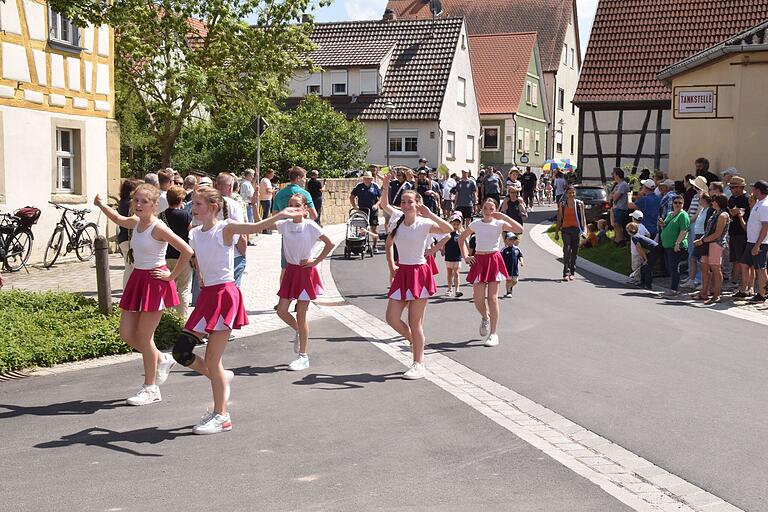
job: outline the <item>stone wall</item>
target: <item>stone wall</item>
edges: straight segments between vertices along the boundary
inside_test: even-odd
[[[351,205],[349,201],[349,197],[352,190],[362,180],[355,178],[351,179],[328,179],[325,184],[325,191],[323,195],[323,207],[321,215],[321,220],[323,224],[328,225],[344,223],[346,222]]]

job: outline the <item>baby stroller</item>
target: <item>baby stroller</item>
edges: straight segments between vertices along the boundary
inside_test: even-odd
[[[344,253],[345,259],[350,259],[352,255],[359,255],[364,260],[366,251],[373,257],[373,248],[371,242],[371,237],[368,230],[370,214],[370,210],[353,208],[349,210],[347,224]]]

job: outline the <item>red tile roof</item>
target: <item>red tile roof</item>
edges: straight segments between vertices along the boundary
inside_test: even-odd
[[[768,19],[768,0],[600,0],[597,10],[574,101],[577,104],[593,103],[669,101],[672,93],[655,77],[662,69]]]
[[[571,15],[575,18],[575,2],[571,0],[442,0],[443,16],[464,16],[469,35],[484,34],[517,33],[532,31],[538,32],[538,42],[544,71],[556,71],[560,64],[566,32]],[[428,2],[421,0],[389,0],[387,8],[392,9],[399,18],[432,18]]]
[[[469,47],[473,73],[480,114],[511,114],[517,112],[525,84],[528,69],[537,37],[535,31],[526,33],[469,36]]]

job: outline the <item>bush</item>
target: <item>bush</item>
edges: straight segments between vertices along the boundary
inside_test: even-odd
[[[119,334],[119,309],[114,309],[109,316],[101,315],[96,301],[71,293],[59,292],[37,293],[18,291],[0,292],[0,324],[3,328],[0,332],[0,374],[12,371],[39,366],[46,367],[61,363],[130,352],[131,348],[121,341]],[[183,325],[183,320],[174,313],[164,313],[155,335],[155,340],[159,348],[166,348],[173,344]]]

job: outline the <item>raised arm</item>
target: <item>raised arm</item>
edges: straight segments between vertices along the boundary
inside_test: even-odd
[[[99,195],[97,194],[94,199],[94,205],[98,207],[110,220],[119,226],[126,229],[134,229],[137,225],[139,221],[138,217],[134,215],[135,216],[126,217],[120,214],[115,210],[103,202]]]
[[[417,206],[419,215],[420,215],[431,220],[435,225],[430,229],[430,233],[437,234],[447,234],[451,233],[453,229],[451,225],[446,221],[432,212],[429,208],[422,204]]]
[[[286,209],[276,213],[268,218],[256,223],[244,223],[230,222],[224,227],[223,233],[225,240],[229,240],[235,235],[246,235],[255,234],[267,229],[272,229],[279,220],[290,218],[303,217],[305,213],[303,210],[294,208],[286,208]]]
[[[391,216],[394,210],[393,206],[390,205],[389,200],[389,188],[392,177],[391,173],[385,176],[382,183],[381,191],[380,206],[387,214]]]

